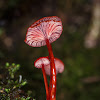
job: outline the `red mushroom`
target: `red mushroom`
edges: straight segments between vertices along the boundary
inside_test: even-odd
[[[55,100],[56,98],[56,71],[54,61],[54,56],[52,50],[52,48],[50,44],[51,43],[58,39],[60,36],[62,32],[62,23],[60,18],[56,16],[51,16],[53,17],[45,17],[37,21],[31,25],[28,29],[26,36],[25,42],[29,45],[33,47],[40,47],[46,45],[47,45],[47,46],[49,53],[50,61],[51,69],[50,67],[51,72],[50,77],[50,98],[51,100]],[[54,89],[53,86],[53,85],[55,85]],[[54,95],[53,97],[51,96]]]
[[[50,64],[49,57],[42,57],[38,58],[34,63],[34,66],[37,68],[42,68],[43,75],[44,79],[45,86],[46,88],[47,100],[49,100],[48,97],[49,99],[48,93],[49,93],[47,80],[46,75],[46,74],[50,76]],[[54,58],[55,66],[56,70],[56,74],[61,73],[64,71],[64,66],[63,62],[59,59],[58,58]],[[52,86],[55,87],[55,85]],[[52,94],[52,96],[53,96],[53,95]]]
[[[56,16],[51,16],[53,17],[45,17],[35,22],[28,28],[25,41],[27,44],[33,47],[38,47],[45,46],[47,43],[46,42],[52,43],[53,42],[59,38],[62,32],[62,24],[61,19]]]
[[[48,58],[46,57],[42,57],[38,58],[34,63],[34,66],[37,68],[42,68],[42,69],[44,80],[46,90],[46,94],[47,98],[46,96],[47,100],[49,100],[49,93],[48,86],[47,79],[45,71],[44,67],[45,69],[45,65],[46,66],[50,65],[50,62]]]
[[[64,71],[64,64],[60,59],[56,58],[54,58],[55,66],[56,70],[56,74],[61,73]],[[46,67],[44,67],[45,71],[46,74],[50,76],[50,64],[46,65]]]

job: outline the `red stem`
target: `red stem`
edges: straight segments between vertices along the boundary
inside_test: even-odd
[[[49,92],[47,79],[44,67],[44,63],[42,66],[42,69],[44,80],[46,92],[46,100],[49,100]]]
[[[54,60],[54,56],[52,50],[52,48],[50,44],[48,39],[47,38],[46,42],[49,53],[50,61],[50,67],[51,65],[50,70],[50,88],[49,86],[50,92],[50,100],[56,100],[56,72]]]

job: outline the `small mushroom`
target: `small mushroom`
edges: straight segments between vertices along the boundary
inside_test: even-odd
[[[64,71],[64,64],[60,59],[56,58],[54,58],[55,66],[56,70],[56,74],[61,73]],[[50,64],[49,64],[47,65],[45,66],[47,67],[44,67],[46,74],[50,76]]]
[[[46,96],[47,100],[49,100],[49,93],[48,86],[47,79],[45,71],[44,67],[45,68],[46,65],[47,67],[50,63],[49,59],[46,57],[42,57],[38,58],[34,63],[34,66],[37,68],[42,68],[42,69],[44,80],[46,92],[46,94],[47,98]]]
[[[50,62],[48,58],[49,57],[42,57],[38,58],[34,63],[34,66],[37,68],[42,68],[44,64],[44,67],[50,64]]]
[[[45,86],[46,88],[47,100],[49,100],[49,94],[48,85],[47,81],[46,74],[50,76],[50,62],[49,57],[42,57],[38,58],[34,63],[34,66],[37,68],[42,68],[43,75],[44,79]],[[63,62],[59,59],[58,58],[54,58],[54,61],[56,70],[56,74],[61,73],[64,71],[64,66]],[[52,88],[56,88],[55,87],[54,83]]]

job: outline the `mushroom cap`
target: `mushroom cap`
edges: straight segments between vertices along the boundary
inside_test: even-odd
[[[53,16],[49,17],[45,17],[35,22],[28,28],[26,36],[25,43],[26,43],[30,46],[35,47],[39,47],[47,45],[46,44],[46,39],[48,39],[50,43],[51,43],[58,39],[59,38],[61,34],[63,29],[62,28],[62,23],[60,18],[56,16]]]
[[[42,68],[42,65],[46,66],[50,64],[50,62],[48,58],[49,57],[42,57],[38,58],[34,63],[34,66],[37,68]]]
[[[63,62],[59,59],[58,58],[54,58],[55,66],[56,70],[56,74],[61,73],[64,71],[64,66]],[[46,74],[50,76],[50,64],[48,64],[48,65],[44,67]]]

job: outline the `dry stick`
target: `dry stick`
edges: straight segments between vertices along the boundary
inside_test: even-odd
[[[100,33],[100,0],[94,0],[93,4],[94,2],[93,13],[92,23],[89,34],[88,33],[85,39],[85,45],[87,48],[91,48],[95,47],[98,37]]]
[[[52,48],[50,44],[48,39],[46,39],[46,42],[49,53],[50,61],[50,67],[51,65],[50,69],[51,73],[50,71],[50,88],[49,86],[50,92],[50,100],[56,100],[56,70],[54,60],[54,56],[52,50]]]
[[[46,92],[46,97],[47,99],[45,100],[49,100],[49,92],[47,79],[44,67],[44,64],[42,64],[42,69],[44,80]]]

